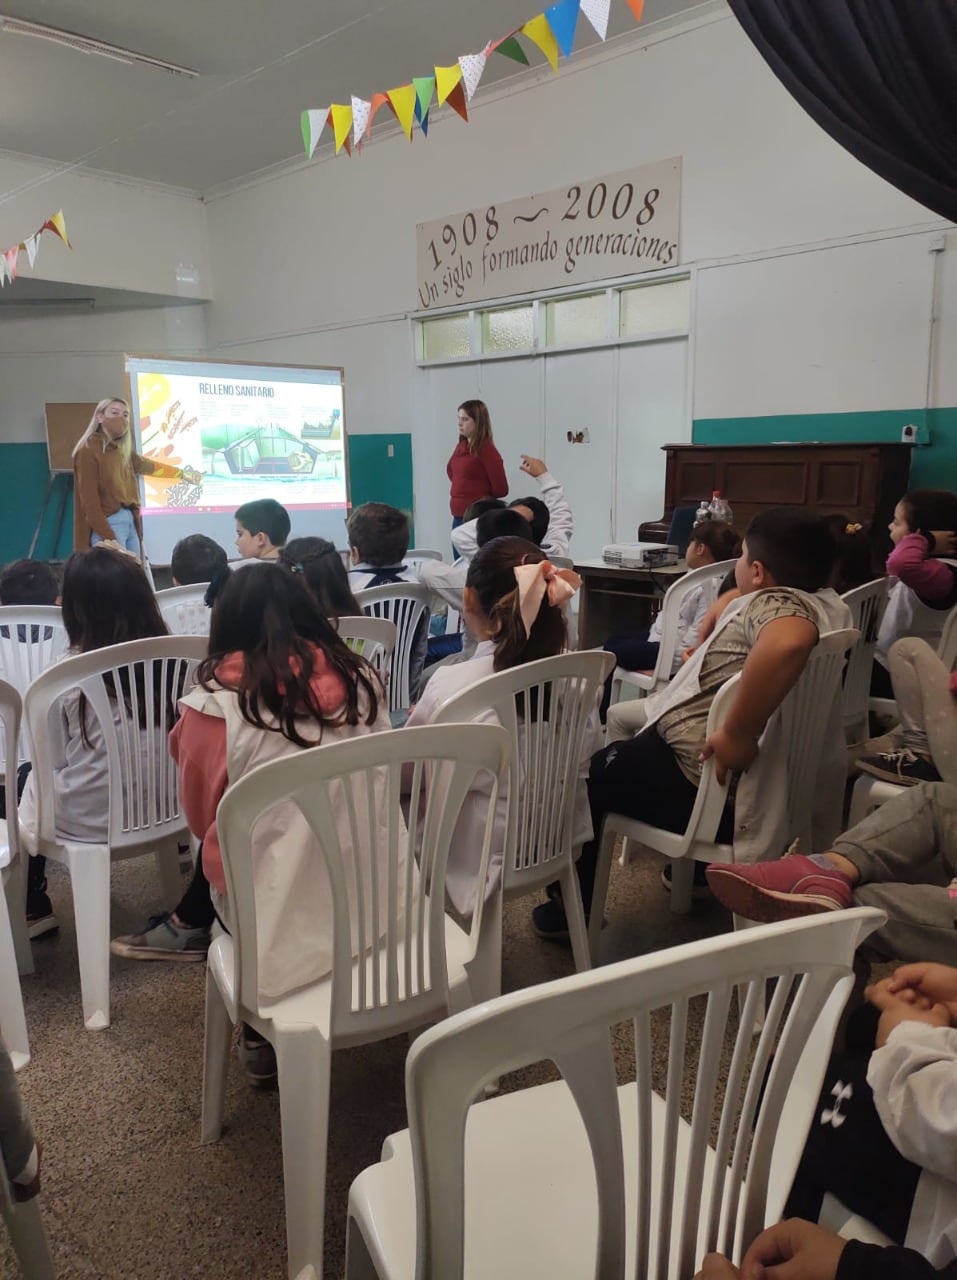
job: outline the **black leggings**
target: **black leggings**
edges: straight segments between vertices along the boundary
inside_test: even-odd
[[[202,859],[202,846],[200,846],[192,878],[186,891],[175,909],[175,913],[184,926],[195,929],[200,928],[210,928],[216,918],[210,891],[210,886],[203,870]]]
[[[615,812],[673,832],[682,832],[686,827],[695,803],[697,788],[682,772],[671,748],[658,733],[654,725],[629,740],[612,744],[592,756],[588,782],[588,793],[595,838],[584,845],[576,864],[586,916],[590,911],[601,829],[606,812]],[[733,831],[732,812],[727,808],[720,823],[717,839],[721,842],[730,842]]]

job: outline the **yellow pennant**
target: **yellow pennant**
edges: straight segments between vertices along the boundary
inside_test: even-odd
[[[553,71],[557,71],[558,67],[559,48],[551,27],[544,13],[526,22],[521,29],[522,34],[526,35],[541,51],[551,64]]]
[[[411,142],[415,108],[417,97],[414,85],[411,83],[389,90],[387,95],[402,129]]]
[[[335,137],[335,150],[338,155],[349,136],[353,121],[353,111],[351,105],[341,104],[333,104],[330,109]]]
[[[440,67],[435,67],[437,103],[442,105],[462,78],[462,67],[457,62],[454,66]]]

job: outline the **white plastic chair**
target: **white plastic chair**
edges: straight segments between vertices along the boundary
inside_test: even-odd
[[[410,560],[428,560],[443,561],[444,557],[442,552],[438,550],[426,548],[416,548],[408,550],[403,558],[403,562]]]
[[[853,986],[853,953],[861,941],[886,918],[880,910],[857,908],[694,942],[516,992],[458,1015],[424,1033],[411,1047],[405,1075],[410,1128],[385,1140],[381,1162],[360,1173],[349,1193],[346,1280],[461,1280],[465,1276],[515,1280],[544,1276],[552,1280],[689,1280],[706,1252],[717,1249],[736,1261],[762,1227],[778,1220],[809,1129],[840,1012]],[[472,1104],[486,1081],[544,1060],[555,1064],[564,1079]],[[624,1021],[633,1031],[635,1078],[617,1087],[612,1039]],[[768,980],[775,988],[762,1034],[753,1042],[749,1029]],[[700,1047],[689,1036],[689,1005],[706,1001]],[[732,1011],[735,984],[747,987],[742,1017]],[[694,1094],[690,1122],[682,1118],[683,1087]],[[657,1069],[665,1034],[668,1038],[667,1067]]]
[[[39,1196],[22,1203],[15,1202],[0,1158],[0,1215],[5,1223],[19,1268],[22,1280],[55,1280],[55,1270],[39,1207]]]
[[[953,670],[957,664],[957,606],[953,606],[948,612],[945,619],[936,651],[937,655],[948,670]],[[871,697],[869,701],[869,710],[880,716],[891,717],[897,713],[896,701],[892,698]]]
[[[826,716],[821,713],[838,699],[845,654],[857,641],[858,632],[850,628],[821,634],[801,676],[776,713],[783,720],[783,742],[787,755],[787,793],[767,796],[767,806],[786,805],[788,840],[803,838],[808,847],[815,786],[824,747]],[[692,813],[684,833],[673,833],[618,814],[606,813],[598,853],[589,928],[592,957],[596,957],[616,835],[625,836],[622,865],[632,860],[631,841],[673,858],[671,910],[680,913],[689,911],[694,860],[734,863],[734,846],[716,841],[727,798],[728,783],[718,783],[713,758],[705,760]],[[707,728],[709,738],[723,724],[740,680],[740,672],[721,686],[712,703]],[[768,856],[780,856],[785,850],[768,850]]]
[[[389,620],[363,614],[359,616],[341,616],[336,625],[339,636],[344,640],[351,650],[367,660],[382,678],[383,685],[387,684],[397,637],[396,625]]]
[[[842,598],[850,609],[853,625],[859,632],[861,638],[850,654],[844,677],[843,696],[845,739],[850,744],[862,741],[868,736],[869,690],[875,649],[881,623],[888,601],[888,578],[879,578],[842,594]]]
[[[0,1033],[5,1041],[16,1071],[26,1065],[31,1058],[22,996],[18,974],[33,973],[34,967],[25,914],[26,866],[20,843],[17,813],[17,752],[6,750],[6,744],[20,739],[21,701],[17,690],[9,683],[0,680],[0,715],[5,753],[5,790],[7,819],[0,822],[0,875],[5,897],[5,906],[0,906]]]
[[[435,1020],[473,1003],[469,971],[480,921],[469,935],[444,914],[444,879],[449,847],[461,807],[479,774],[503,777],[511,756],[508,735],[498,726],[457,725],[382,733],[307,750],[255,768],[228,790],[219,807],[217,819],[226,878],[231,933],[215,938],[208,954],[202,1140],[210,1143],[220,1137],[232,1023],[243,1020],[268,1040],[276,1050],[279,1078],[289,1277],[321,1277],[331,1050],[384,1039]],[[332,971],[322,979],[267,1001],[261,994],[253,831],[259,818],[280,801],[292,801],[316,836],[328,877],[334,923]],[[494,781],[482,873],[487,862],[498,782]],[[402,790],[409,794],[409,831],[403,817]]]
[[[385,584],[357,592],[355,597],[365,613],[373,617],[385,618],[395,623],[397,634],[396,646],[393,652],[388,685],[389,709],[395,711],[410,708],[418,694],[418,687],[426,650],[432,592],[426,587],[415,583]]]
[[[22,699],[33,680],[65,654],[69,643],[60,608],[56,606],[0,606],[0,677],[10,683],[18,692]],[[24,762],[29,756],[25,733],[21,733],[19,745],[19,759]]]
[[[596,717],[600,690],[613,665],[614,656],[598,649],[565,654],[533,662],[487,677],[452,697],[433,718],[436,724],[462,723],[493,715],[509,732],[513,747],[508,794],[518,797],[503,853],[503,885],[505,898],[525,895],[557,880],[561,885],[576,970],[589,969],[591,960],[579,885],[574,863],[578,852],[573,845],[580,762],[590,717]],[[488,966],[488,996],[501,992],[501,950],[482,947],[483,960]]]
[[[189,832],[179,804],[176,767],[168,753],[167,738],[175,717],[175,699],[192,685],[194,670],[208,649],[204,636],[170,636],[135,641],[66,659],[39,676],[27,691],[24,708],[31,741],[36,801],[36,830],[21,823],[21,838],[29,853],[40,853],[68,867],[74,899],[83,1015],[88,1030],[109,1026],[109,985],[110,863],[152,852],[157,858],[164,903],[172,908],[181,893],[178,846],[189,841]],[[78,689],[86,695],[88,716],[96,719],[103,734],[108,762],[109,790],[108,835],[102,844],[58,836],[56,829],[56,769],[63,760],[59,700]],[[132,690],[129,710],[117,725],[113,715],[124,703],[109,699],[104,677],[112,679],[114,687]],[[153,673],[159,668],[158,686],[174,695],[157,708]],[[140,731],[137,715],[142,703],[146,724],[158,726],[152,731]],[[142,673],[142,694],[135,684],[137,670]]]
[[[156,601],[165,622],[172,635],[194,635],[209,636],[211,610],[205,603],[205,596],[209,583],[176,586],[156,592]]]
[[[664,596],[661,608],[662,618],[662,632],[658,655],[654,669],[649,673],[628,670],[617,666],[612,679],[611,704],[621,700],[622,685],[626,683],[639,688],[638,698],[650,695],[667,685],[672,677],[673,665],[679,642],[678,631],[680,609],[689,593],[709,581],[723,579],[734,566],[735,561],[730,560],[704,566],[689,572],[673,582]]]

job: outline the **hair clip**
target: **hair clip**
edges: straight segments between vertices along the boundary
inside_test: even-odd
[[[290,572],[294,574],[304,574],[304,568],[303,564],[297,562],[289,565]]]
[[[845,534],[855,534],[861,532],[863,526],[859,523],[847,523],[845,529]]]

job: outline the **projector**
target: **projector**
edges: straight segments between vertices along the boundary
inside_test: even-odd
[[[624,568],[657,568],[677,564],[680,558],[678,548],[674,545],[644,542],[612,544],[605,546],[602,551],[602,558],[605,563]]]

